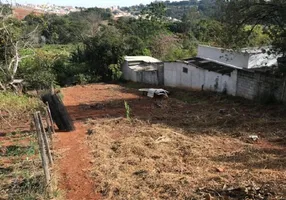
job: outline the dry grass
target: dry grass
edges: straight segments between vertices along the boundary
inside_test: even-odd
[[[102,199],[228,199],[283,199],[286,195],[286,158],[286,144],[285,140],[286,124],[286,107],[279,105],[264,106],[243,99],[226,96],[208,92],[200,92],[168,88],[171,92],[170,99],[151,99],[140,95],[136,89],[129,89],[124,86],[95,84],[82,87],[75,87],[71,89],[69,95],[75,95],[69,110],[76,120],[82,120],[86,122],[88,139],[94,157],[91,174],[96,184],[95,191],[102,195]],[[125,119],[126,112],[123,102],[127,102],[131,110],[129,114],[131,120]],[[253,134],[259,136],[258,142],[254,142],[247,137]]]
[[[108,119],[99,119],[87,122],[90,129],[89,141],[93,148],[94,166],[92,173],[96,183],[98,183],[97,192],[101,193],[104,199],[201,199],[210,195],[218,198],[227,192],[231,186],[235,188],[243,188],[247,186],[256,187],[265,187],[270,184],[272,189],[259,190],[260,192],[255,191],[255,194],[241,193],[236,194],[239,199],[244,199],[249,195],[253,195],[254,199],[258,199],[259,195],[264,197],[269,196],[281,197],[286,194],[285,188],[286,184],[282,180],[286,178],[284,169],[285,165],[285,160],[281,160],[281,166],[274,170],[270,169],[257,168],[257,163],[263,162],[268,160],[275,159],[275,155],[264,153],[262,155],[258,148],[241,140],[226,136],[197,135],[187,136],[184,130],[179,128],[175,128],[162,124],[152,124],[141,120],[133,119],[131,122],[125,119],[112,120]],[[228,197],[235,194],[231,192]]]

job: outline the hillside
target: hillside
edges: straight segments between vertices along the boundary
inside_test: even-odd
[[[194,0],[190,0],[188,1],[173,1],[175,2],[167,1],[163,1],[161,2],[165,4],[167,10],[166,11],[166,16],[169,17],[180,19],[186,14],[190,11],[191,8],[195,8],[202,14],[206,16],[211,16],[215,8],[215,0],[200,0],[202,1]],[[122,7],[121,10],[130,12],[133,14],[138,14],[144,9],[148,6],[141,4],[137,5],[128,7]]]
[[[13,9],[13,14],[17,19],[21,20],[23,19],[28,15],[32,13],[34,13],[36,15],[44,14],[44,12],[43,11],[31,8],[20,7],[16,7],[14,8]]]

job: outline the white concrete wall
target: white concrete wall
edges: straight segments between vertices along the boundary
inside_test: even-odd
[[[198,47],[198,52],[197,57],[213,61],[231,66],[233,66],[239,68],[248,68],[249,62],[250,54],[246,53],[241,53],[223,49],[221,48],[212,47],[208,46],[200,45]]]
[[[204,89],[219,92],[227,92],[227,94],[235,96],[236,94],[237,73],[237,70],[233,71],[230,75],[224,75],[214,72],[205,70],[205,80]]]
[[[136,72],[129,67],[129,63],[126,61],[125,61],[122,66],[123,78],[126,80],[130,81],[137,82],[137,77]]]
[[[174,63],[164,63],[164,85],[174,87],[178,86],[181,87],[189,87],[191,84],[191,68],[193,68],[189,65],[186,65],[182,63],[176,62],[172,62]],[[183,72],[183,67],[187,68],[188,70],[188,74],[184,73]]]
[[[230,75],[222,75],[222,74],[210,71],[190,65],[184,63],[174,62],[164,63],[164,83],[166,86],[177,87],[188,87],[193,89],[197,89],[201,90],[203,86],[204,90],[218,91],[216,92],[222,92],[226,89],[227,94],[236,95],[237,71],[238,70],[234,70]],[[188,68],[188,73],[183,73],[183,68]]]
[[[157,70],[155,71],[142,71],[136,72],[136,77],[137,75],[136,82],[138,82],[145,83],[154,85],[158,85],[158,74],[157,76],[158,71]]]
[[[123,78],[126,80],[130,80],[130,68],[128,66],[128,62],[126,61],[125,60],[122,66],[122,70],[121,68],[123,74]]]
[[[176,68],[178,67],[178,63],[164,63],[164,85],[167,86],[176,87],[177,85],[177,74],[176,70],[177,70]]]
[[[130,68],[129,63],[126,61],[125,61],[122,66],[123,77],[124,79],[129,81],[145,83],[149,84],[158,85],[159,83],[158,74],[158,70],[153,70],[147,71],[135,69]],[[144,66],[147,67],[149,66]],[[136,71],[137,70],[139,71]]]

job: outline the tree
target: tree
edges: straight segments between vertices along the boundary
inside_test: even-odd
[[[213,17],[213,16],[216,11],[216,0],[201,0],[199,3],[198,8],[200,11],[200,12],[209,17]]]
[[[99,30],[99,27],[102,20],[101,15],[97,13],[91,13],[91,14],[87,16],[88,26],[89,26],[88,35],[92,37],[94,37]]]
[[[200,14],[197,8],[195,7],[191,7],[193,8],[190,8],[188,12],[183,15],[181,24],[182,30],[183,33],[187,33],[195,28],[197,24],[201,18]]]
[[[122,31],[123,34],[127,35],[131,35],[139,37],[143,42],[148,43],[154,36],[159,34],[163,32],[167,32],[166,26],[163,24],[157,21],[152,21],[147,19],[143,19],[141,18],[138,20],[131,18],[120,18],[115,24],[116,28]]]
[[[166,5],[162,2],[152,2],[151,4],[147,5],[147,7],[143,9],[141,13],[142,15],[146,15],[146,18],[152,21],[162,21],[165,16],[166,12]]]
[[[80,27],[73,26],[67,17],[63,17],[55,15],[45,15],[44,18],[45,23],[43,29],[42,34],[46,39],[49,44],[65,44],[73,42],[78,40],[77,36],[78,36]]]
[[[261,26],[264,33],[268,35],[272,41],[273,49],[274,51],[279,53],[286,54],[286,15],[285,11],[286,7],[286,1],[282,0],[229,0],[228,2],[220,1],[220,5],[224,7],[225,12],[222,21],[228,25],[229,29],[233,29],[232,34],[236,38],[236,41],[243,40],[249,40],[250,36],[255,30],[256,26]],[[247,30],[245,34],[241,35],[239,30],[244,29],[246,25],[251,26],[251,29]]]
[[[21,56],[20,50],[31,46],[29,39],[33,33],[33,32],[26,34],[22,31],[22,24],[18,21],[12,17],[11,10],[8,5],[1,5],[0,10],[0,69],[1,72],[0,77],[0,86],[2,90],[6,90],[11,87],[17,91],[19,91],[15,83],[15,80],[19,66],[19,65],[23,58],[27,57],[30,55]]]
[[[79,61],[84,60],[87,66],[87,72],[91,76],[98,81],[98,80],[105,81],[109,81],[113,79],[117,69],[119,69],[122,59],[125,54],[125,48],[123,40],[124,40],[123,36],[116,28],[112,27],[104,27],[101,31],[97,33],[95,37],[85,39],[84,43],[84,47],[82,51],[77,50],[77,55],[84,56],[84,59],[78,59]]]
[[[226,35],[225,33],[223,24],[215,20],[205,19],[203,19],[198,22],[196,26],[193,26],[193,30],[192,30],[196,39],[201,42],[204,43],[211,44],[209,45],[217,46],[226,47],[227,45],[225,41]]]
[[[162,34],[155,36],[153,39],[151,49],[152,56],[153,56],[160,59],[168,59],[167,56],[173,49],[177,47],[178,43],[178,37],[177,39],[174,35],[168,34]]]
[[[128,36],[127,36],[124,41],[125,47],[125,54],[129,56],[145,55],[144,54],[144,52],[146,48],[146,45],[138,36],[132,35]]]

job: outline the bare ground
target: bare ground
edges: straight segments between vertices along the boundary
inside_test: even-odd
[[[142,96],[134,89],[116,85],[98,84],[92,85],[71,87],[63,90],[65,104],[76,123],[77,131],[73,133],[59,133],[57,137],[56,148],[59,155],[58,163],[61,177],[60,181],[61,189],[65,190],[67,199],[284,199],[286,195],[285,150],[286,143],[285,138],[286,123],[285,107],[280,105],[264,106],[246,100],[219,95],[214,93],[179,90],[173,90],[169,99],[151,99]],[[131,120],[125,119],[124,101],[128,102],[131,109]],[[256,142],[247,137],[251,135],[257,135],[260,139]]]

